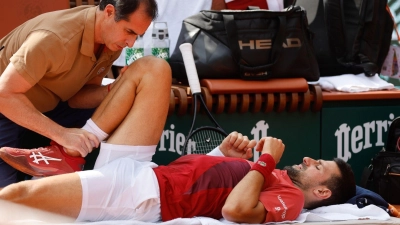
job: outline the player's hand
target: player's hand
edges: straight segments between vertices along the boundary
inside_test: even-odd
[[[232,132],[225,138],[219,147],[222,153],[227,157],[231,157],[247,159],[251,158],[253,155],[252,150],[256,145],[256,141],[254,140],[249,140],[247,136],[244,136],[240,133],[236,132]]]
[[[278,164],[281,158],[285,148],[285,146],[282,141],[283,140],[271,137],[263,137],[258,143],[256,149],[256,151],[261,152],[261,154],[270,154],[273,158],[274,159],[276,164]]]
[[[55,141],[59,144],[64,147],[65,152],[69,155],[74,156],[80,156],[84,157],[89,153],[95,148],[99,147],[99,141],[95,135],[82,129],[74,128],[66,128],[64,133],[60,139],[61,140],[53,140]]]

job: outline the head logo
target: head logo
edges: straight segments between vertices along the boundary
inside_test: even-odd
[[[240,49],[243,50],[243,48],[247,47],[252,50],[257,49],[257,50],[262,49],[271,49],[273,44],[272,39],[262,39],[258,40],[250,40],[247,42],[242,41],[244,40],[240,40],[238,41]],[[302,46],[301,41],[299,38],[288,38],[287,37],[286,42],[283,43],[282,47],[285,48],[298,48]]]

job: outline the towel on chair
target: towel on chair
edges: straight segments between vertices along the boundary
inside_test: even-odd
[[[317,82],[323,90],[328,91],[333,91],[352,92],[352,93],[369,91],[384,90],[393,89],[394,85],[382,79],[376,74],[371,77],[366,77],[363,73],[358,75],[351,74],[347,74],[335,76],[320,77],[319,81]]]

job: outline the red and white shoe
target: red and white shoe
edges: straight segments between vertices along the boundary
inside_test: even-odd
[[[43,177],[74,172],[83,170],[83,167],[85,163],[85,159],[82,157],[75,157],[67,155],[63,149],[63,147],[55,142],[52,141],[50,146],[33,149],[21,149],[17,148],[5,147],[0,148],[0,158],[4,160],[8,164],[14,168],[29,175],[37,177]]]

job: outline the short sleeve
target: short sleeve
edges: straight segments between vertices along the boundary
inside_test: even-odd
[[[291,183],[290,178],[286,177],[287,178],[280,177],[280,173],[277,177],[274,173],[266,180],[272,184],[267,189],[260,193],[260,201],[264,206],[267,212],[268,212],[266,218],[265,222],[278,222],[294,220],[298,217],[302,210],[304,205],[304,197],[301,191]]]
[[[31,34],[28,37],[21,46],[16,53],[12,56],[10,60],[16,69],[29,83],[33,85],[37,83],[46,73],[56,72],[64,62],[65,56],[65,48],[60,39],[54,34],[50,32],[40,30],[42,31],[35,31]]]

